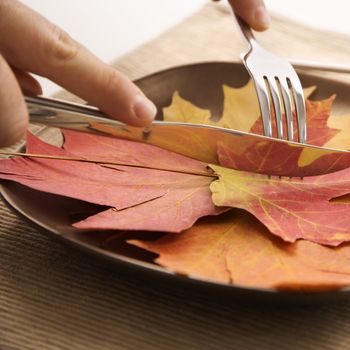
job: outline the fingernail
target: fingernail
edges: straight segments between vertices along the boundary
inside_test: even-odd
[[[141,94],[138,94],[135,99],[134,101],[133,110],[136,117],[141,120],[152,120],[156,117],[157,110],[156,106],[147,98]]]
[[[264,5],[259,5],[255,11],[254,18],[255,22],[261,26],[266,29],[267,28],[270,26],[271,22],[270,16],[269,15]]]

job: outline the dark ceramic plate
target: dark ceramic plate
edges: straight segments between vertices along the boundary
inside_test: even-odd
[[[0,189],[2,196],[11,207],[42,229],[69,243],[73,244],[96,255],[108,258],[117,265],[130,273],[136,273],[147,279],[150,283],[155,280],[159,283],[181,283],[188,288],[200,288],[206,292],[229,294],[231,297],[244,298],[252,300],[305,301],[310,302],[342,299],[350,297],[350,289],[331,292],[307,293],[299,293],[283,292],[270,289],[253,289],[242,286],[221,284],[206,280],[195,279],[177,275],[172,272],[152,263],[152,255],[137,248],[126,245],[120,238],[118,232],[111,240],[111,232],[81,232],[71,226],[72,219],[71,213],[95,211],[97,207],[87,203],[33,190],[12,182],[2,182]],[[181,96],[191,101],[200,107],[210,109],[215,117],[222,115],[223,98],[221,85],[225,84],[235,87],[243,86],[248,80],[248,75],[244,67],[237,63],[204,63],[173,68],[139,79],[136,83],[156,104],[160,112],[158,118],[161,118],[162,108],[170,104],[172,95],[175,90],[179,91]],[[350,112],[350,85],[315,76],[304,74],[300,74],[303,86],[317,85],[317,89],[312,98],[321,99],[336,93],[337,97],[333,110],[333,114],[345,114]],[[51,138],[50,131],[46,129],[39,134],[44,138]],[[124,232],[123,239],[130,234]],[[139,235],[132,232],[133,237]]]

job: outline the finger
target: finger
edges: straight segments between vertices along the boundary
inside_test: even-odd
[[[41,95],[42,93],[42,89],[40,83],[33,77],[28,73],[18,69],[14,67],[11,67],[12,70],[23,93],[30,95]]]
[[[0,147],[9,146],[19,141],[24,134],[28,124],[28,114],[20,88],[11,69],[0,54],[0,80],[1,84],[0,93]]]
[[[234,11],[243,19],[254,29],[260,31],[266,30],[270,25],[270,21],[271,23],[270,17],[262,0],[229,0],[230,4],[231,4]]]
[[[85,48],[74,40],[67,34],[38,14],[22,4],[14,0],[1,0],[0,5],[0,20],[2,31],[7,33],[0,38],[0,50],[6,59],[14,66],[22,70],[34,73],[50,79],[96,106],[112,117],[133,125],[142,126],[148,125],[156,114],[156,109],[152,102],[148,100],[140,90],[122,74],[105,64]]]

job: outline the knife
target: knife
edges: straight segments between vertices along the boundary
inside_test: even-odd
[[[33,123],[114,137],[151,144],[210,164],[216,164],[240,170],[271,175],[294,177],[301,177],[326,174],[344,169],[350,166],[350,151],[336,150],[267,137],[250,133],[218,127],[206,125],[155,120],[147,130],[130,126],[108,118],[104,113],[95,107],[41,96],[32,97],[26,96],[25,100],[29,111],[30,121]]]
[[[295,59],[289,59],[288,61],[297,69],[314,70],[321,71],[325,71],[337,73],[350,73],[350,65],[346,64],[342,64],[323,62],[307,60]]]

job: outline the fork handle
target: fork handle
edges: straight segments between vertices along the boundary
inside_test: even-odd
[[[252,47],[256,45],[257,43],[255,39],[255,38],[250,26],[240,17],[233,12],[233,15],[239,27],[243,37],[248,44]]]
[[[295,68],[300,69],[307,69],[307,70],[311,69],[321,71],[325,71],[339,73],[350,73],[350,65],[346,64],[328,63],[298,59],[287,59]],[[246,41],[249,45],[253,46],[257,44],[253,33],[250,26],[241,18],[233,12],[233,15],[237,23],[241,30],[242,35]]]

